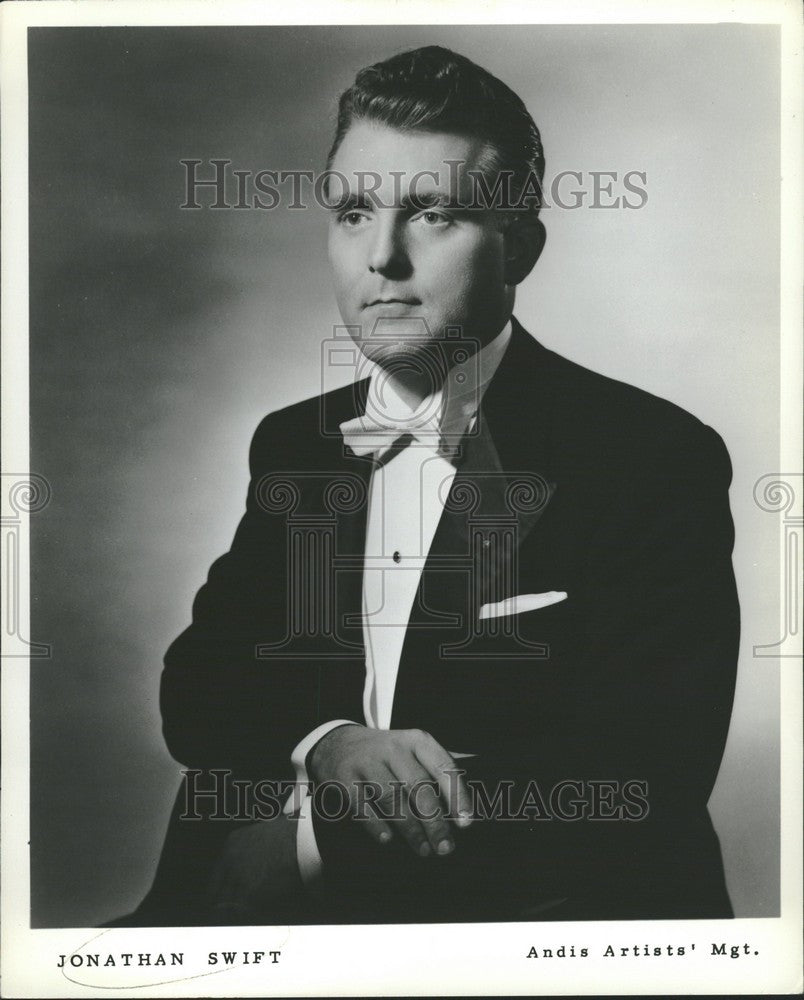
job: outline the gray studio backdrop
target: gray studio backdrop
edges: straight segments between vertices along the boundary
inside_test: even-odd
[[[228,158],[238,169],[323,169],[337,97],[359,67],[409,47],[436,42],[459,50],[499,75],[525,99],[543,133],[549,171],[645,171],[648,201],[640,210],[546,210],[548,244],[537,269],[518,295],[517,316],[542,341],[575,361],[678,402],[722,433],[734,460],[732,503],[737,532],[735,559],[744,623],[738,690],[727,752],[710,806],[723,846],[730,891],[738,916],[772,916],[779,908],[778,660],[754,658],[753,645],[778,640],[779,564],[776,517],[757,508],[751,490],[759,476],[778,471],[779,37],[772,26],[662,26],[32,29],[29,36],[30,132],[31,469],[51,481],[52,501],[32,520],[33,640],[52,643],[53,657],[32,667],[32,925],[93,925],[133,909],[150,884],[180,772],[161,740],[158,689],[163,651],[189,620],[191,600],[213,559],[227,549],[244,505],[249,437],[265,412],[319,392],[321,343],[339,320],[329,284],[323,210],[183,210],[185,159]]]

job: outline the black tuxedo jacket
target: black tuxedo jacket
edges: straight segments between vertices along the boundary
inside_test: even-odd
[[[733,528],[727,499],[731,472],[727,451],[716,432],[673,404],[582,368],[538,344],[514,321],[513,339],[483,399],[477,426],[461,442],[454,481],[428,557],[408,628],[397,679],[391,727],[425,729],[449,750],[475,754],[459,762],[491,803],[499,793],[519,817],[482,820],[458,835],[456,852],[448,858],[417,859],[402,845],[379,852],[352,820],[315,823],[327,878],[314,901],[295,899],[265,920],[367,921],[712,917],[731,915],[717,840],[706,810],[729,726],[739,639],[739,613],[731,561]],[[167,651],[161,696],[165,740],[174,757],[189,768],[224,769],[252,782],[293,778],[289,755],[298,741],[322,722],[339,718],[361,721],[365,663],[360,607],[370,461],[346,450],[337,425],[363,411],[366,381],[283,409],[264,418],[253,439],[248,504],[230,551],[215,562],[194,603],[192,624]],[[148,906],[154,921],[191,922],[194,902],[185,889],[198,886],[227,826],[219,822],[201,849],[171,835]],[[479,605],[514,595],[566,591],[565,601],[505,619],[478,620]]]

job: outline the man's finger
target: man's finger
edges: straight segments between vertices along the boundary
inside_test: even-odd
[[[448,823],[443,818],[446,814],[444,806],[439,797],[439,784],[434,780],[426,779],[417,782],[411,786],[409,804],[413,817],[421,822],[433,852],[439,855],[446,855],[453,852],[455,845]]]
[[[365,780],[361,787],[355,790],[352,802],[356,810],[356,819],[374,841],[382,846],[389,843],[393,836],[391,827],[382,816],[392,815],[387,796],[380,795],[381,788],[388,788],[395,779],[389,768],[379,768],[371,781]]]
[[[421,765],[438,784],[442,798],[448,807],[448,814],[459,827],[469,826],[472,816],[472,802],[467,786],[456,763],[452,757],[433,737],[426,733],[416,735],[413,744],[413,753]]]
[[[406,753],[393,761],[391,766],[394,773],[403,786],[405,793],[403,804],[404,818],[402,822],[403,833],[415,851],[422,856],[433,854],[443,855],[451,853],[454,848],[454,842],[448,825],[444,819],[444,810],[438,796],[439,785],[422,767],[411,753]]]
[[[392,840],[392,832],[387,822],[374,817],[368,817],[364,820],[361,820],[361,825],[372,839],[377,843],[384,846]]]

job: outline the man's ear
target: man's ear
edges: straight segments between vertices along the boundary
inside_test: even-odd
[[[537,262],[545,244],[546,234],[544,225],[536,217],[524,214],[515,216],[506,225],[504,234],[505,270],[505,283],[510,286],[518,285],[527,277]]]

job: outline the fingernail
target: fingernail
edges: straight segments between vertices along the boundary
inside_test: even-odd
[[[454,846],[452,842],[447,839],[443,839],[438,845],[437,851],[439,855],[446,855],[452,852]]]
[[[459,812],[457,817],[456,822],[459,827],[466,827],[472,822],[472,818],[471,814],[461,811],[463,812]]]
[[[431,850],[429,843],[424,842],[420,844],[419,851],[420,856],[425,857],[430,856]]]

